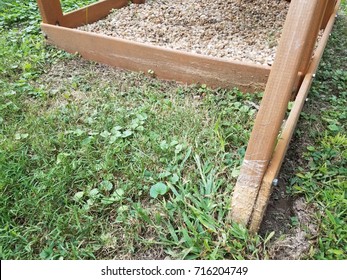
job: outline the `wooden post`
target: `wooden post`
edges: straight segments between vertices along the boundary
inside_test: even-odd
[[[331,16],[334,11],[336,4],[337,1],[335,0],[328,0],[328,3],[326,9],[321,25],[321,29],[324,29],[326,26]]]
[[[99,1],[65,14],[62,19],[61,26],[73,28],[87,24],[95,22],[105,17],[109,14],[111,10],[115,9],[119,9],[127,5],[128,5],[128,0],[106,0],[102,1]]]
[[[319,2],[319,7],[317,8],[317,12],[314,19],[311,24],[311,32],[310,36],[305,44],[304,52],[301,64],[299,68],[299,74],[293,89],[293,94],[290,100],[295,100],[295,98],[307,72],[308,67],[312,59],[317,41],[324,14],[326,10],[327,4],[330,0],[323,0]]]
[[[231,219],[248,227],[250,221],[262,181],[265,172],[267,168],[273,152],[287,108],[305,51],[305,44],[311,40],[311,29],[316,19],[317,11],[321,8],[322,2],[328,0],[292,0],[290,6],[273,66],[266,87],[265,92],[251,135],[242,167],[233,193],[231,209]]]
[[[306,43],[305,46],[304,54],[302,60],[299,70],[299,72],[303,73],[304,75],[302,76],[305,76],[308,67],[311,61],[313,54],[314,48],[315,48],[319,32],[321,28],[320,28],[322,24],[324,14],[325,14],[328,2],[333,2],[330,0],[321,0],[323,1],[319,1],[315,16],[312,22],[311,23],[311,30],[309,38]],[[331,11],[330,15],[333,12]]]
[[[42,20],[44,23],[56,25],[60,25],[61,21],[63,17],[63,14],[60,2],[60,0],[37,0],[38,5],[42,18]]]
[[[293,107],[286,122],[268,168],[265,173],[253,212],[249,228],[253,232],[257,232],[261,224],[272,190],[272,183],[280,170],[284,158],[297,123],[311,85],[313,78],[313,76],[316,72],[320,61],[329,38],[330,33],[333,27],[336,14],[341,1],[339,0],[334,11],[330,16],[330,18],[311,62],[306,75],[301,86]]]
[[[109,14],[112,9],[118,9],[127,5],[129,0],[109,0],[99,1],[89,5],[65,14],[63,14],[60,2],[60,0],[37,0],[40,11],[42,18],[43,23],[73,28],[94,22],[99,20],[105,17]],[[144,3],[145,0],[136,0]]]

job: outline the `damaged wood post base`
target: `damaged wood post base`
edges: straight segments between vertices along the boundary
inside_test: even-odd
[[[335,16],[338,10],[341,1],[338,1],[332,13],[330,9],[330,17],[328,22],[325,27],[323,35],[316,50],[302,83],[296,99],[294,105],[286,122],[283,130],[277,144],[271,161],[264,176],[252,215],[249,227],[251,232],[257,232],[259,229],[265,213],[273,187],[275,187],[273,183],[279,172],[297,123],[313,80],[327,43],[335,21]]]
[[[71,53],[78,53],[84,58],[117,67],[147,73],[150,69],[158,78],[192,84],[205,84],[210,87],[237,88],[243,91],[252,92],[263,91],[266,83],[265,93],[253,128],[240,174],[234,190],[230,215],[234,221],[250,227],[251,231],[258,231],[271,191],[272,182],[279,170],[312,79],[312,74],[316,70],[334,21],[334,14],[341,1],[329,0],[292,0],[274,63],[271,67],[200,55],[150,45],[74,29],[73,28],[100,20],[108,15],[112,9],[119,9],[129,4],[129,0],[106,0],[97,2],[66,14],[62,12],[60,0],[37,0],[43,20],[41,27],[47,36],[47,41]],[[278,137],[287,108],[288,102],[293,94],[293,89],[300,89],[293,109],[280,139]],[[326,27],[322,42],[317,49],[315,58],[311,61],[312,52],[320,26]],[[146,0],[131,0],[136,4],[143,4]],[[274,153],[275,144],[278,140],[277,146]]]
[[[317,23],[320,27],[321,18],[317,20],[317,15],[323,17],[328,0],[314,0],[310,1],[300,0],[292,0],[283,31],[281,39],[266,87],[265,92],[251,135],[240,174],[235,187],[232,199],[231,212],[231,216],[232,220],[245,226],[249,226],[262,182],[263,178],[273,154],[275,146],[293,89],[304,57],[308,57],[306,47],[307,45],[311,46],[317,35],[316,32],[311,32],[317,30]],[[270,188],[272,182],[266,182],[267,188]],[[270,196],[267,192],[266,196]]]

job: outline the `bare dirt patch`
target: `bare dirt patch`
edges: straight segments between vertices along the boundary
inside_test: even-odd
[[[305,227],[311,228],[314,235],[315,225],[310,225],[310,218],[315,210],[306,206],[302,199],[295,200],[287,191],[288,182],[294,171],[295,165],[299,162],[300,145],[292,145],[282,170],[279,186],[275,188],[260,232],[263,236],[267,232],[276,231],[275,237],[268,247],[269,257],[273,259],[300,259],[306,256],[310,247],[310,243],[304,230]],[[41,77],[39,83],[45,83],[55,96],[47,103],[48,109],[53,109],[69,102],[79,104],[90,98],[99,98],[94,89],[90,91],[82,88],[86,85],[112,84],[117,91],[113,94],[120,94],[128,88],[153,82],[165,92],[175,87],[175,83],[160,82],[137,73],[133,73],[91,62],[76,57],[75,59],[65,60],[47,69],[47,73]],[[105,244],[97,253],[98,258],[132,259],[163,259],[167,257],[163,246],[155,244],[151,230],[138,226],[142,236],[148,241],[133,240],[133,244],[125,244],[127,232],[124,228],[109,228],[104,236]],[[292,217],[297,217],[298,223],[293,226]],[[70,93],[69,101],[64,97],[65,93]],[[132,251],[127,251],[123,248],[132,248]]]
[[[295,176],[296,165],[304,166],[305,164],[301,158],[303,151],[304,143],[308,141],[307,137],[299,138],[294,136],[280,173],[279,182],[278,186],[274,187],[265,216],[260,229],[260,234],[264,235],[275,230],[275,239],[270,244],[268,248],[269,257],[272,259],[285,260],[283,259],[294,260],[303,259],[308,256],[311,246],[312,240],[311,236],[316,236],[318,229],[318,225],[314,223],[314,218],[316,210],[312,205],[308,205],[303,197],[294,197],[289,191],[290,182],[289,181],[291,177]]]

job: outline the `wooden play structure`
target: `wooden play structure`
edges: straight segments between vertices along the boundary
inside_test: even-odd
[[[88,32],[77,30],[73,28],[100,20],[109,14],[112,9],[118,9],[127,5],[129,0],[108,0],[100,1],[85,7],[63,15],[60,0],[37,0],[43,20],[41,27],[48,42],[72,53],[78,52],[84,58],[122,68],[147,73],[150,69],[159,78],[187,83],[202,83],[212,87],[238,88],[250,92],[265,90],[264,96],[255,121],[245,156],[232,198],[231,219],[246,226],[253,232],[258,231],[276,178],[281,166],[294,130],[333,26],[340,0],[292,0],[290,6],[274,62],[271,67],[188,53]],[[289,100],[295,100],[288,118],[284,120]],[[134,3],[143,4],[146,0],[133,0]],[[317,47],[317,40],[321,30],[320,40]]]

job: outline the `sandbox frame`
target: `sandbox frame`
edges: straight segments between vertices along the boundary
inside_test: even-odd
[[[292,0],[274,62],[272,67],[189,53],[122,39],[79,30],[74,28],[97,21],[105,17],[114,9],[119,9],[129,4],[127,0],[108,0],[100,1],[63,15],[60,0],[37,0],[42,18],[41,28],[48,42],[71,53],[79,53],[83,58],[129,70],[154,73],[158,78],[192,84],[205,84],[210,87],[232,88],[236,87],[243,91],[252,92],[265,91],[251,136],[238,180],[233,193],[230,219],[244,225],[254,232],[258,231],[276,178],[278,174],[307,95],[332,29],[340,0]],[[284,119],[290,99],[296,100],[287,120]],[[320,29],[324,31],[317,48],[315,47]],[[146,0],[133,0],[134,3],[143,4]],[[284,120],[286,124],[281,130]]]

